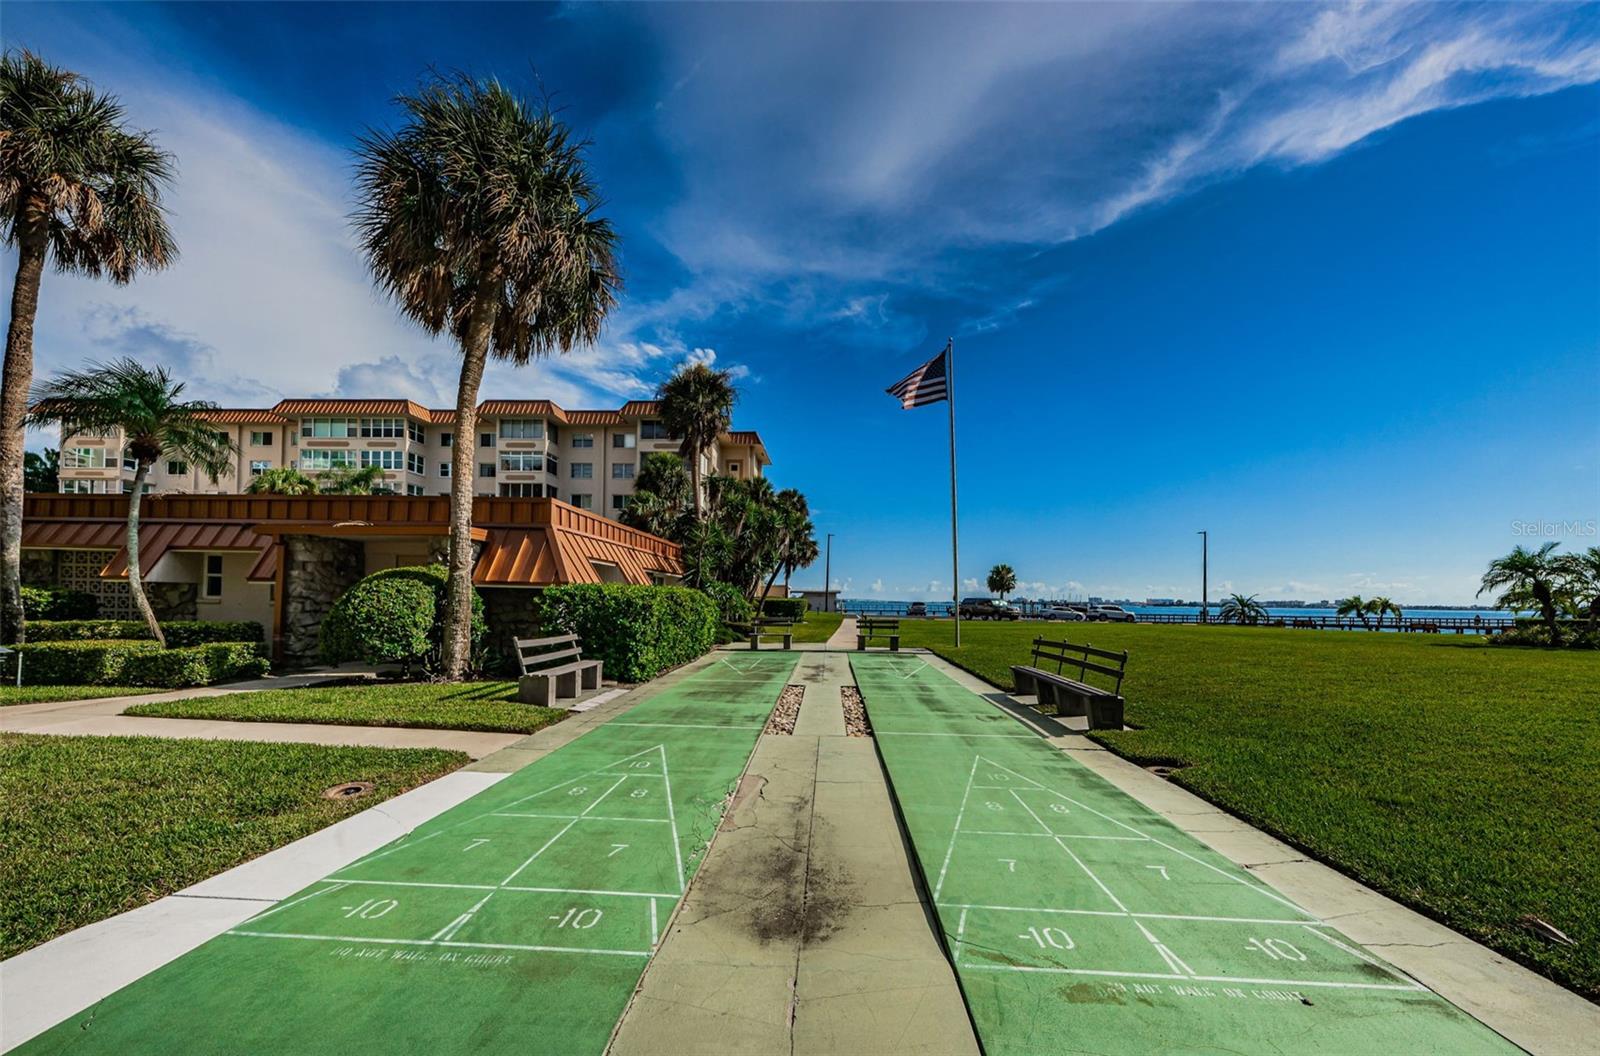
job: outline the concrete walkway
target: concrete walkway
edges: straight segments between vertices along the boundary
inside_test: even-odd
[[[829,650],[850,650],[854,648],[856,631],[856,618],[852,616],[845,616],[838,627],[828,639],[825,646]]]
[[[612,1041],[612,1056],[667,1052],[816,1054],[858,1052],[975,1054],[979,1051],[950,966],[931,926],[925,895],[915,879],[872,739],[846,737],[839,688],[852,683],[846,657],[817,652],[803,658],[795,673],[807,691],[793,735],[763,735],[733,803]]]
[[[150,736],[189,739],[224,740],[399,748],[437,748],[464,752],[476,760],[522,740],[523,734],[301,723],[252,722],[129,716],[120,713],[132,704],[214,697],[231,693],[294,688],[337,677],[338,673],[278,677],[218,686],[193,688],[160,693],[7,706],[0,709],[0,732],[92,736]]]

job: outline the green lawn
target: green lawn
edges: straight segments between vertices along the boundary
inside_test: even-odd
[[[458,684],[411,683],[274,690],[139,704],[127,708],[123,714],[139,716],[381,726],[519,733],[532,733],[568,715],[567,711],[517,703],[515,682],[499,681]]]
[[[1365,882],[1592,998],[1600,998],[1600,736],[1600,653],[1491,647],[1472,637],[1147,625],[963,624],[963,648],[953,650],[950,622],[902,622],[903,644],[924,645],[1002,687],[1011,687],[1009,665],[1028,662],[1029,643],[1036,634],[1128,650],[1127,721],[1137,730],[1096,733],[1095,739],[1140,764],[1184,765],[1173,780]],[[1549,921],[1576,941],[1576,947],[1550,946],[1518,926],[1524,914]]]
[[[18,687],[10,684],[0,684],[0,706],[150,694],[165,691],[154,687],[140,687],[39,685]]]
[[[796,642],[826,642],[838,628],[843,618],[841,613],[808,612],[803,622],[795,623],[793,639]]]
[[[0,958],[9,957],[68,931],[142,905],[306,835],[344,817],[455,769],[469,758],[457,752],[147,738],[47,736],[0,734],[0,891]],[[320,794],[333,785],[358,780],[375,782],[375,791],[353,799],[328,800]]]

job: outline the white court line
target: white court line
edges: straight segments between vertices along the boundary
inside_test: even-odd
[[[961,834],[1015,837],[1028,837],[1126,842],[1149,842],[1145,837],[1074,834],[1023,832],[1008,832],[984,830],[961,830]]]
[[[353,936],[338,936],[229,930],[226,934],[237,936],[296,940],[419,946],[433,946],[449,948],[487,949],[531,952],[559,952],[600,955],[646,957],[652,956],[650,951],[615,950],[536,945],[470,942],[429,939],[380,938]]]
[[[960,964],[962,946],[968,911],[966,908],[962,908],[958,921],[955,946],[952,957],[953,964]]]
[[[625,782],[626,777],[619,779],[603,793],[593,801],[589,805],[580,815],[569,822],[548,840],[514,871],[501,882],[501,886],[507,885],[529,865],[578,823],[585,815]]]
[[[765,729],[764,725],[737,725],[672,723],[628,722],[615,720],[606,724],[607,726],[665,728],[712,729],[735,730],[756,730]]]
[[[674,893],[623,891],[599,889],[580,889],[519,885],[476,884],[434,882],[375,880],[371,879],[340,880],[340,884],[354,884],[385,887],[408,887],[456,890],[491,891],[501,890],[515,892],[593,895],[642,898],[666,898],[675,900],[680,896]]]
[[[942,887],[960,830],[965,807],[971,790],[979,758],[975,756],[952,832],[951,840],[942,864],[932,898],[937,901]]]
[[[490,891],[467,911],[430,937],[434,940],[441,941],[453,939],[455,935],[493,896],[496,892]]]
[[[535,813],[507,812],[496,812],[491,816],[502,817],[539,818],[558,820],[585,820],[615,822],[631,822],[664,824],[668,823],[668,819],[620,817],[593,815],[581,816]]]
[[[1278,986],[1294,989],[1309,987],[1336,989],[1358,989],[1427,992],[1427,988],[1420,985],[1408,985],[1232,977],[1226,976],[1191,976],[1179,974],[1011,965],[980,964],[968,962],[962,966],[967,970],[1026,972],[1169,980],[1183,982],[1202,982]]]
[[[1396,969],[1379,961],[1362,951],[1321,932],[1315,926],[1303,925],[1304,929],[1317,937],[1339,949],[1373,966],[1385,971],[1394,977],[1413,982],[1408,976]]]
[[[962,903],[941,903],[937,906],[942,909],[971,909],[1007,912],[1122,917],[1139,919],[1293,926],[1314,927],[1303,920],[1272,918],[1252,918],[1221,916],[1171,914],[1144,912],[1124,912],[1112,910],[1096,910]]]
[[[649,902],[649,906],[651,937],[651,945],[653,951],[659,940],[659,932],[657,908],[656,900],[652,898]]]
[[[945,732],[890,731],[878,731],[875,736],[904,736],[927,737],[958,738],[1015,739],[1022,740],[1038,740],[1034,734],[949,733]]]
[[[657,745],[660,754],[662,777],[665,783],[665,796],[673,837],[673,846],[680,893],[686,890],[686,884],[679,832],[676,823],[666,755],[664,745]]]
[[[250,918],[249,922],[259,920],[272,914],[299,904],[317,896],[341,889],[345,884],[344,882],[328,880],[331,886],[276,905]]]

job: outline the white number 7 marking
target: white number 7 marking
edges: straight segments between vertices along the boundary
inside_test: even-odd
[[[1159,872],[1163,880],[1170,880],[1170,877],[1167,872],[1167,867],[1163,865],[1146,865],[1147,869],[1155,870]]]
[[[613,857],[631,845],[621,844],[611,845],[613,849],[607,857]]]
[[[1014,873],[1017,860],[1011,859],[997,859],[997,860],[1008,864],[1008,872]]]

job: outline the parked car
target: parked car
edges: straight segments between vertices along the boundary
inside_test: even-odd
[[[992,598],[976,597],[963,599],[960,603],[959,612],[962,619],[1018,620],[1021,614],[1004,601]]]
[[[927,617],[926,603],[919,601],[908,604],[907,617]]]
[[[1085,621],[1089,618],[1082,612],[1076,609],[1064,606],[1047,606],[1039,611],[1038,615],[1040,619],[1051,621],[1058,621],[1081,622]]]
[[[1135,615],[1116,605],[1100,605],[1093,608],[1090,612],[1090,618],[1101,621],[1118,622],[1135,622]]]

